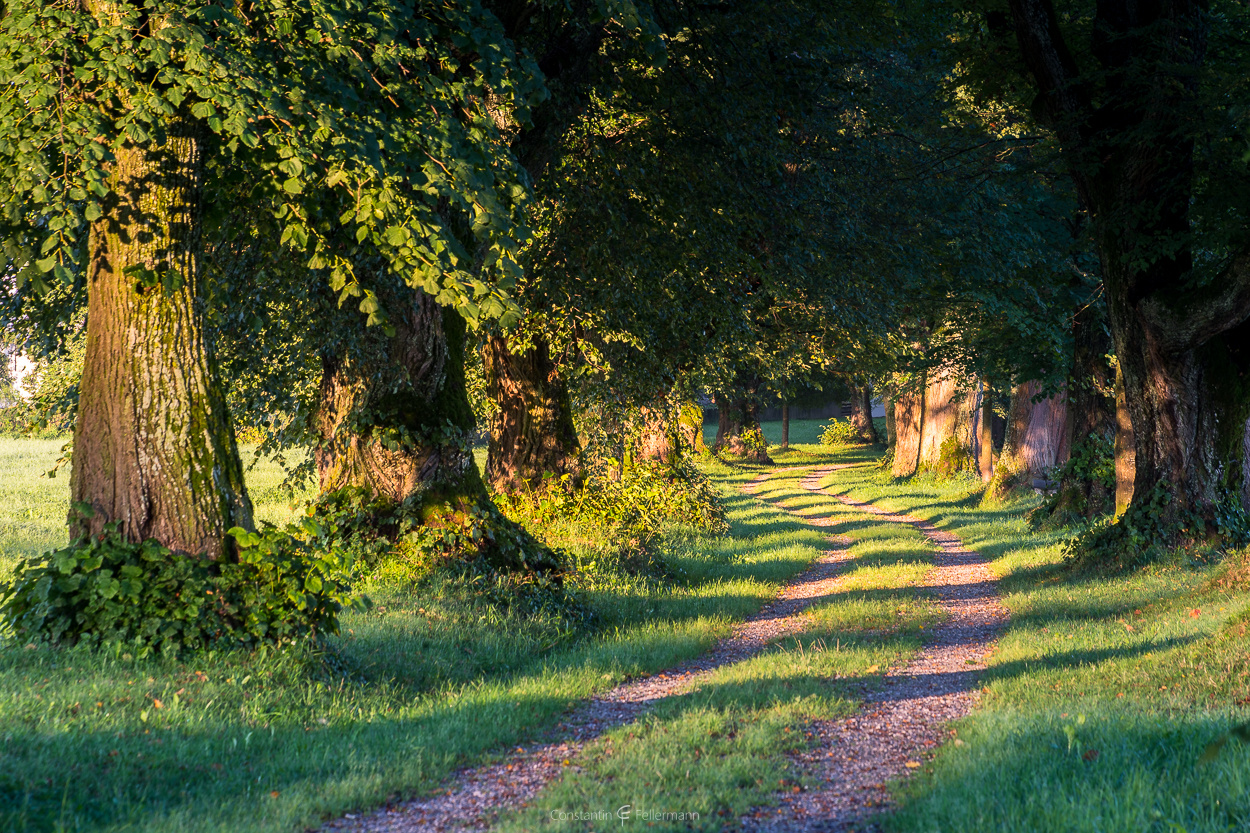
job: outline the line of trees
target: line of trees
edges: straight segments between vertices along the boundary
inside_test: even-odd
[[[230,527],[253,527],[234,426],[261,426],[269,449],[307,447],[323,494],[351,491],[409,506],[427,526],[487,518],[473,548],[512,569],[555,569],[552,555],[500,516],[490,498],[586,477],[589,457],[667,462],[702,440],[684,404],[706,391],[722,413],[715,447],[766,460],[757,414],[762,398],[839,380],[864,412],[874,394],[887,396],[896,474],[936,461],[948,436],[991,477],[994,413],[1007,418],[1009,450],[1038,403],[1064,402],[1064,426],[1051,460],[1086,459],[1115,443],[1134,459],[1128,517],[1161,505],[1171,527],[1232,528],[1250,504],[1250,240],[1246,236],[1244,11],[1237,4],[992,2],[965,5],[784,2],[454,2],[10,0],[0,12],[0,145],[6,327],[44,356],[78,345],[82,374],[67,391],[75,412],[72,485],[75,533],[94,534],[114,520],[132,542],[153,538],[177,552],[234,558]],[[1068,465],[1061,486],[1087,516],[1111,500],[1102,476]],[[483,479],[471,456],[479,426],[490,435]]]

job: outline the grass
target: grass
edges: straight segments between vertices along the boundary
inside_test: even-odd
[[[815,787],[812,775],[794,766],[788,755],[811,744],[810,723],[844,716],[857,709],[861,687],[877,685],[886,668],[905,662],[920,646],[924,627],[937,622],[938,608],[914,588],[932,564],[933,548],[912,528],[870,519],[827,497],[809,493],[798,486],[798,471],[771,478],[759,493],[754,512],[771,515],[784,508],[786,521],[796,532],[813,529],[802,524],[802,516],[830,516],[835,522],[829,531],[849,536],[852,561],[843,588],[813,608],[809,626],[799,635],[779,640],[754,659],[720,669],[688,693],[662,701],[639,723],[619,728],[596,741],[567,774],[527,806],[503,817],[502,831],[598,829],[593,822],[621,823],[613,814],[623,807],[650,830],[720,830],[754,808],[774,804],[777,791]],[[831,453],[810,446],[781,454],[810,466],[835,459]],[[712,464],[715,475],[728,482],[743,482],[761,470],[753,467],[730,468]],[[842,459],[862,453],[848,450]]]
[[[991,558],[1013,617],[982,680],[987,690],[979,709],[956,726],[960,743],[946,745],[920,777],[898,790],[902,804],[889,826],[898,831],[1224,831],[1250,828],[1250,748],[1230,743],[1212,763],[1198,763],[1206,745],[1232,725],[1250,719],[1250,651],[1245,636],[1250,583],[1217,581],[1230,567],[1189,563],[1184,557],[1118,576],[1077,573],[1063,566],[1062,545],[1072,530],[1031,533],[1023,517],[1035,499],[1021,496],[1000,505],[981,505],[979,483],[962,479],[941,484],[925,477],[894,482],[866,469],[838,472],[827,481],[834,489],[890,509],[909,511],[960,535],[970,547]]]
[[[579,700],[631,676],[664,668],[700,652],[775,593],[778,585],[810,564],[822,542],[818,534],[752,500],[731,495],[727,501],[732,531],[716,539],[688,530],[675,530],[666,538],[664,558],[682,570],[682,581],[666,586],[651,582],[587,594],[601,624],[596,633],[573,639],[554,634],[540,623],[485,608],[465,596],[379,583],[369,589],[378,605],[371,613],[347,615],[329,658],[297,650],[200,655],[186,662],[134,659],[127,654],[4,645],[0,652],[0,830],[285,831],[316,825],[323,818],[426,792],[459,766],[481,761],[535,737]],[[255,495],[276,483],[276,467],[266,479],[248,473]],[[23,552],[54,547],[59,530],[54,529]],[[26,484],[4,481],[17,491],[45,487],[26,469]],[[273,499],[259,504],[277,513],[291,510]],[[4,461],[10,471],[23,472],[23,463]],[[10,444],[9,454],[34,453]]]
[[[502,818],[504,830],[589,830],[608,826],[577,813],[614,813],[623,805],[649,830],[720,830],[752,808],[767,808],[780,791],[818,786],[790,754],[808,745],[811,722],[845,715],[888,666],[907,661],[940,612],[916,586],[931,562],[932,548],[910,527],[881,521],[799,488],[797,470],[770,478],[756,499],[727,491],[731,532],[720,539],[676,529],[664,541],[665,559],[685,573],[682,582],[606,585],[588,596],[603,629],[580,639],[561,638],[539,623],[486,610],[462,596],[381,584],[370,589],[379,607],[348,618],[333,660],[295,651],[208,655],[187,663],[136,661],[122,655],[0,647],[0,830],[288,831],[316,824],[320,818],[428,791],[457,766],[491,759],[557,722],[574,703],[627,677],[670,665],[705,649],[828,546],[802,515],[831,515],[830,532],[848,536],[853,563],[840,590],[815,608],[808,628],[744,663],[722,669],[685,695],[660,702],[646,719],[604,735],[533,803]],[[1180,557],[1126,574],[1076,573],[1063,565],[1062,544],[1072,531],[1030,532],[1023,518],[1035,497],[985,504],[978,481],[896,480],[867,465],[835,472],[826,482],[834,492],[929,519],[990,559],[1012,617],[982,678],[985,690],[979,710],[952,727],[957,737],[895,792],[900,804],[883,822],[893,831],[1224,831],[1250,828],[1250,747],[1230,742],[1211,763],[1199,762],[1207,743],[1250,716],[1250,560],[1216,566]],[[4,514],[0,542],[8,558],[56,544],[65,486],[32,476],[53,460],[59,444],[0,445]],[[803,445],[773,454],[779,464],[809,467],[831,461],[872,463],[876,451]],[[750,480],[760,469],[709,462],[711,475],[726,488]],[[257,505],[286,512],[276,493]]]
[[[64,546],[68,543],[66,528],[69,499],[69,465],[60,466],[53,477],[47,476],[62,455],[65,439],[18,439],[0,438],[0,511],[0,580],[7,577],[19,559],[35,557],[48,550]],[[280,523],[290,520],[296,514],[291,499],[279,486],[285,478],[284,471],[275,460],[255,459],[253,447],[241,447],[243,458],[248,467],[247,480],[257,519]]]

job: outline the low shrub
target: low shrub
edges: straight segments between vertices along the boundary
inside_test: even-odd
[[[496,496],[501,509],[530,528],[541,529],[549,540],[571,548],[579,585],[593,587],[619,574],[665,579],[677,577],[654,545],[664,526],[677,523],[720,534],[729,529],[718,493],[688,460],[681,458],[667,465],[645,463],[627,467],[624,472],[610,465],[602,465],[575,484],[569,476],[552,478],[534,491]]]
[[[231,529],[238,546],[237,562],[176,554],[152,539],[138,543],[126,540],[113,522],[97,537],[83,537],[66,547],[17,565],[11,580],[0,587],[0,619],[15,639],[63,644],[122,644],[141,657],[155,652],[172,655],[220,644],[250,646],[266,643],[281,644],[338,632],[338,613],[345,607],[367,608],[369,599],[352,593],[353,564],[340,549],[326,546],[325,531],[312,517],[283,529],[265,524],[259,532]]]
[[[939,458],[933,469],[935,476],[940,480],[950,479],[961,473],[975,471],[975,462],[970,450],[960,442],[956,436],[948,436],[941,444],[939,448]]]
[[[861,435],[859,429],[849,420],[835,418],[822,429],[819,440],[822,445],[831,446],[857,445],[864,444],[865,440]]]

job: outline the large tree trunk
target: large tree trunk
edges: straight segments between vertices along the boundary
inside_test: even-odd
[[[353,355],[325,355],[317,421],[320,443],[315,455],[323,493],[351,486],[400,502],[415,496],[437,493],[438,498],[480,500],[486,496],[472,456],[470,436],[475,424],[464,387],[463,368],[464,322],[456,313],[445,310],[424,292],[404,290],[387,301],[396,334],[388,340],[362,348]]]
[[[385,300],[396,333],[389,339],[369,338],[350,355],[326,356],[317,421],[320,443],[315,455],[323,493],[351,488],[398,503],[414,504],[420,523],[458,535],[454,556],[468,560],[479,556],[499,568],[551,573],[560,569],[560,559],[496,510],[473,459],[472,442],[475,424],[465,385],[465,322],[457,312],[440,306],[422,291],[401,288]],[[471,525],[473,534],[459,534]]]
[[[923,395],[924,400],[922,422],[920,428],[919,467],[929,470],[950,468],[949,475],[971,463],[972,437],[976,415],[974,398],[960,391],[959,381],[953,369],[943,368],[930,373]],[[948,442],[952,440],[955,446],[953,458]],[[942,459],[945,447],[947,459]]]
[[[772,463],[767,453],[758,419],[758,407],[749,396],[731,400],[726,397],[717,396],[714,400],[718,403],[719,421],[717,440],[713,448],[717,451],[724,451],[750,462],[761,463]]]
[[[1066,462],[1069,456],[1066,397],[1062,394],[1052,396],[1037,402],[1032,401],[1042,390],[1041,382],[1031,381],[1019,385],[1013,390],[1003,457],[1010,469],[1037,480],[1045,479],[1055,467]]]
[[[851,397],[851,409],[850,420],[865,441],[875,444],[880,441],[872,416],[872,394],[870,385],[848,385]]]
[[[993,399],[991,386],[983,382],[981,386],[980,413],[977,425],[977,443],[976,454],[978,470],[983,482],[989,483],[993,478],[995,462],[993,431]]]
[[[1084,457],[1091,459],[1113,443],[1116,432],[1114,378],[1106,357],[1112,350],[1111,341],[1104,326],[1100,306],[1090,303],[1077,310],[1073,320],[1073,363],[1066,390],[1069,457],[1077,459]],[[1114,487],[1090,475],[1089,466],[1067,466],[1058,486],[1059,498],[1052,509],[1057,513],[1079,515],[1089,519],[1105,514],[1114,507]]]
[[[573,420],[569,393],[552,359],[546,341],[538,337],[526,351],[513,353],[505,336],[491,335],[483,343],[483,355],[488,387],[497,408],[491,420],[486,479],[491,488],[500,494],[538,487],[546,476],[579,475],[580,446]]]
[[[892,468],[892,474],[897,477],[909,476],[916,473],[920,467],[921,435],[924,421],[925,393],[924,388],[906,390],[897,397],[894,404],[895,452]]]
[[[680,455],[681,441],[679,429],[665,398],[660,397],[652,405],[641,407],[640,412],[642,423],[638,444],[637,460],[665,465],[672,465]]]
[[[128,541],[154,539],[174,551],[218,558],[231,552],[225,531],[234,526],[251,527],[252,514],[223,392],[205,335],[201,272],[202,137],[192,124],[175,120],[162,147],[125,145],[118,153],[109,176],[114,201],[105,217],[91,224],[87,273],[88,321],[71,475],[72,501],[91,504],[95,517],[71,518],[72,534],[97,534],[107,521],[118,521]]]
[[[1194,285],[1190,206],[1194,193],[1194,139],[1203,121],[1197,87],[1212,19],[1205,3],[1135,3],[1124,0],[1100,2],[1091,24],[1093,57],[1102,65],[1096,100],[1091,78],[1081,76],[1050,0],[1010,0],[1022,54],[1040,89],[1039,111],[1051,114],[1081,198],[1091,215],[1107,293],[1110,322],[1135,440],[1135,481],[1130,509],[1148,509],[1159,486],[1173,493],[1159,521],[1178,530],[1194,514],[1212,524],[1228,487],[1222,480],[1234,461],[1229,437],[1245,405],[1229,392],[1227,382],[1247,371],[1247,359],[1230,333],[1250,316],[1250,254],[1241,252],[1219,277],[1202,286]]]
[[[703,424],[704,415],[702,408],[694,402],[684,402],[681,407],[679,419],[679,431],[681,440],[684,447],[697,454],[706,453],[707,447],[704,439]]]

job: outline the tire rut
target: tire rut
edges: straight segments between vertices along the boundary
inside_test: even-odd
[[[931,591],[946,616],[930,633],[923,649],[905,665],[888,671],[880,690],[867,692],[862,710],[848,719],[817,722],[812,731],[818,742],[795,758],[798,765],[821,780],[822,786],[806,792],[778,794],[778,807],[759,808],[741,820],[746,831],[801,833],[877,829],[872,818],[890,805],[886,783],[922,766],[928,752],[949,737],[944,725],[971,712],[980,697],[978,678],[998,634],[1008,619],[986,559],[965,548],[958,537],[914,516],[892,512],[819,487],[822,479],[849,464],[820,467],[800,481],[802,489],[828,495],[849,506],[888,521],[912,526],[937,547],[934,566],[920,590]]]
[[[811,566],[783,586],[777,598],[734,628],[733,632],[704,654],[661,672],[624,683],[583,703],[529,748],[519,747],[496,763],[459,770],[432,796],[395,804],[370,813],[348,815],[323,824],[322,833],[439,833],[488,830],[502,811],[525,807],[542,789],[561,775],[585,746],[608,731],[639,719],[656,701],[685,692],[719,668],[752,658],[778,639],[805,629],[808,608],[836,591],[850,560],[846,547],[850,540],[828,535],[834,548],[823,552]],[[740,488],[744,493],[754,495],[772,474],[770,469]]]

